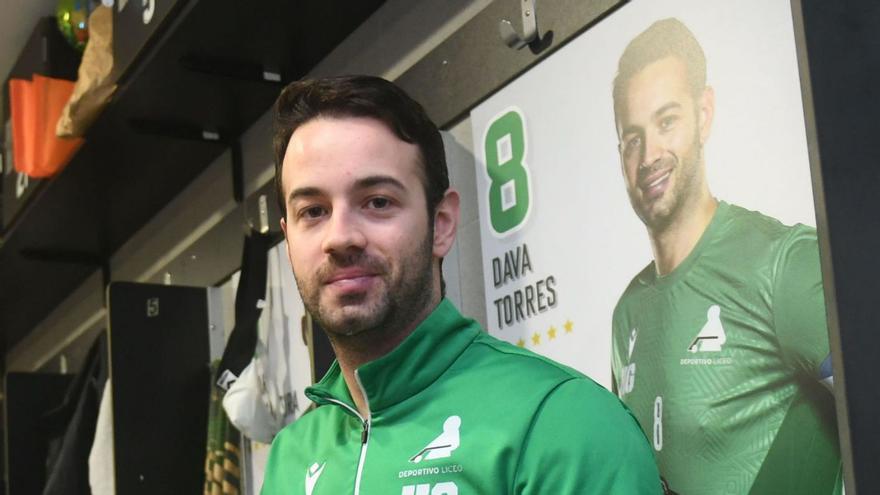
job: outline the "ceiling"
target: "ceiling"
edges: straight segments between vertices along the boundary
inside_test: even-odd
[[[54,14],[58,0],[0,0],[0,81],[5,80],[27,40],[39,18]]]

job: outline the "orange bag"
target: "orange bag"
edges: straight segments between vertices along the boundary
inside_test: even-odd
[[[62,139],[57,137],[55,131],[58,120],[74,88],[74,82],[60,79],[56,79],[34,74],[32,81],[11,78],[9,85],[14,161],[15,169],[33,178],[47,178],[55,175],[63,168],[82,143],[83,139]]]

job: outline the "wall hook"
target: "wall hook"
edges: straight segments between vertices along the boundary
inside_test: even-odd
[[[266,194],[260,194],[257,203],[257,221],[256,223],[248,212],[248,203],[243,201],[244,227],[246,232],[249,236],[250,233],[255,231],[261,234],[268,234],[270,231],[268,207],[268,200]]]
[[[537,27],[535,7],[535,0],[520,0],[523,26],[523,34],[521,37],[508,19],[502,19],[499,24],[499,31],[502,38],[509,47],[516,49],[520,49],[528,44],[537,38]]]
[[[264,194],[260,194],[258,200],[259,229],[260,234],[265,234],[269,232],[268,207],[267,200],[267,196]]]

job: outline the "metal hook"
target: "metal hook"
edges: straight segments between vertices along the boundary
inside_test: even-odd
[[[258,199],[259,221],[259,233],[265,234],[269,232],[268,210],[267,199],[266,194],[261,194]]]
[[[266,234],[270,232],[268,209],[268,202],[266,194],[260,194],[258,198],[258,204],[257,213],[258,219],[256,224],[248,212],[248,207],[247,202],[243,202],[243,211],[245,222],[244,228],[248,234],[255,231],[261,234]]]
[[[521,0],[521,8],[523,27],[524,31],[522,37],[518,34],[510,21],[506,19],[501,20],[499,24],[499,31],[502,38],[509,47],[516,49],[520,49],[528,44],[537,38],[537,27],[535,7],[535,0]]]

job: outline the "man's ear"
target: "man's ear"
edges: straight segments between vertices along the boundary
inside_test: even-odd
[[[434,215],[433,255],[438,258],[444,257],[450,250],[455,240],[459,220],[460,202],[460,198],[458,192],[451,188],[446,190],[442,199],[437,206]]]
[[[715,105],[714,89],[710,86],[706,86],[697,102],[698,106],[698,112],[700,136],[700,144],[704,146],[710,134],[714,117]]]
[[[280,220],[280,224],[284,237],[286,246],[286,250],[291,269],[294,267],[293,258],[291,251],[291,244],[287,235],[286,227],[286,221],[283,216]]]

